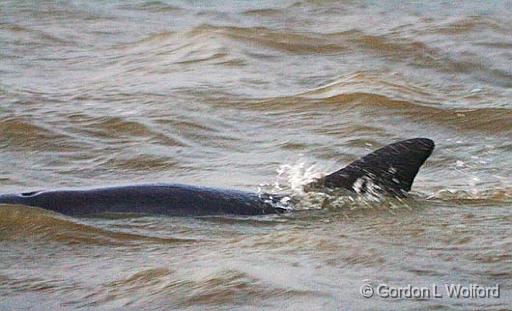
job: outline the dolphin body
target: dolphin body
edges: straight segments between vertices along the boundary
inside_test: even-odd
[[[293,208],[294,200],[284,200],[284,195],[273,195],[178,184],[143,184],[89,189],[39,191],[0,195],[0,204],[19,204],[51,210],[65,215],[76,216],[106,213],[127,213],[180,216],[221,215],[227,214],[244,215],[258,215],[284,212]],[[377,150],[353,162],[344,168],[306,185],[305,189],[347,189],[352,192],[363,193],[371,190],[395,197],[405,197],[410,190],[415,177],[421,166],[431,154],[435,146],[432,140],[425,138],[415,138],[394,143]]]

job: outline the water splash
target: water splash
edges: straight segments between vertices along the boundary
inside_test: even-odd
[[[405,204],[403,200],[389,200],[380,192],[381,188],[368,177],[359,178],[354,184],[354,192],[347,191],[346,189],[325,189],[305,190],[305,186],[326,175],[324,168],[316,164],[313,164],[304,159],[300,159],[294,163],[281,164],[276,171],[277,174],[273,182],[260,184],[258,190],[259,194],[268,196],[268,202],[280,207],[290,209],[290,203],[293,202],[293,209],[298,210],[321,209],[328,209],[332,210],[345,209],[373,208],[385,205],[393,209]],[[279,200],[265,193],[285,193]]]
[[[273,196],[268,196],[268,202],[282,208],[289,208],[291,202],[294,202],[294,209],[308,209],[306,208],[302,208],[300,203],[306,201],[304,200],[312,195],[304,191],[304,186],[325,175],[321,171],[321,170],[317,165],[308,163],[308,161],[302,159],[292,164],[281,164],[276,170],[277,174],[274,181],[270,183],[263,183],[259,185],[258,192],[261,195],[265,195],[265,193],[283,193],[286,195],[280,197],[277,201]],[[320,204],[314,204],[313,205],[321,206]]]
[[[262,183],[259,185],[258,192],[263,192],[282,193],[284,192],[296,194],[300,194],[304,193],[304,186],[309,183],[322,176],[318,168],[314,165],[310,165],[306,168],[307,164],[305,161],[297,161],[296,163],[290,164],[281,164],[276,170],[277,174],[274,181],[269,183]]]

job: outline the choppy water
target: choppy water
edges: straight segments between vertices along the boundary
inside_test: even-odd
[[[402,202],[339,204],[321,209],[312,202],[301,206],[309,210],[282,216],[181,218],[161,217],[132,217],[70,218],[44,211],[18,206],[0,205],[0,309],[126,309],[354,310],[401,309],[504,310],[512,306],[512,140],[512,31],[512,4],[506,1],[430,2],[405,4],[400,1],[287,1],[278,2],[133,1],[1,1],[0,6],[0,192],[147,182],[179,182],[249,190],[296,189],[309,177],[339,168],[367,152],[397,140],[420,136],[434,139],[438,147],[417,178],[412,197]],[[397,286],[454,283],[502,286],[500,299],[363,299],[358,290],[365,280]]]

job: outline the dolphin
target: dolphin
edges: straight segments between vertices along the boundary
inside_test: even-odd
[[[284,195],[273,195],[265,193],[258,193],[179,184],[141,184],[137,185],[117,186],[87,189],[36,191],[0,195],[0,204],[18,204],[46,209],[69,216],[80,216],[107,213],[129,213],[153,215],[186,216],[217,215],[259,215],[285,212],[293,209],[294,200]],[[435,145],[432,140],[425,138],[414,138],[393,143],[375,151],[351,163],[347,166],[333,173],[320,178],[305,186],[305,191],[346,189],[350,192],[362,193],[373,191],[394,197],[405,197],[410,190],[419,169],[431,154]]]

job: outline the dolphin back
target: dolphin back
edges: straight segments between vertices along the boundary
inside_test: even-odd
[[[19,204],[47,209],[66,215],[75,216],[108,213],[123,213],[154,214],[174,216],[193,216],[231,214],[244,215],[256,215],[282,212],[284,210],[274,204],[275,198],[262,194],[232,190],[226,190],[204,187],[175,184],[147,184],[145,185],[137,185],[99,188],[93,189],[71,190],[38,191],[16,194],[0,195],[0,203],[13,204]]]

